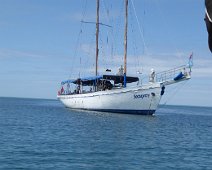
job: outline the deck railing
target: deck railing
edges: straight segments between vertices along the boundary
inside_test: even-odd
[[[181,72],[185,75],[189,74],[188,73],[188,71],[186,69],[186,65],[182,65],[182,66],[177,67],[169,70],[157,73],[155,77],[156,82],[163,82],[167,81],[172,80]]]

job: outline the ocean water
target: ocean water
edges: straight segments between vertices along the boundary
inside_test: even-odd
[[[26,99],[10,98],[0,98],[0,170],[7,170],[9,169],[14,170],[18,169],[23,170],[52,170],[56,169],[63,170],[111,170],[115,169],[126,170],[157,169],[168,170],[172,169],[187,170],[212,169],[212,108],[202,107],[168,106],[164,106],[160,107],[154,116],[146,116],[104,113],[75,111],[65,108],[59,101],[55,100]]]

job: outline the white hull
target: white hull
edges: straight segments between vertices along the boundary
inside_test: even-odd
[[[109,90],[83,94],[62,95],[58,95],[58,99],[67,107],[73,109],[91,110],[96,111],[114,112],[119,113],[126,113],[139,114],[150,115],[154,113],[157,108],[161,98],[161,87],[160,83],[153,83],[155,84],[151,84],[144,86],[130,87],[118,89]]]

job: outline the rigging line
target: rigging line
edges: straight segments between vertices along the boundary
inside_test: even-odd
[[[188,83],[188,81],[183,82],[182,84],[180,84],[174,88],[173,94],[170,94],[167,99],[164,103],[164,104],[161,105],[164,106],[168,103],[167,102],[171,100],[171,98],[173,98],[177,93],[178,92]],[[178,87],[182,87],[182,88],[178,88]]]
[[[104,4],[106,8],[107,12],[108,22],[112,24],[114,27],[114,20],[110,12],[108,11],[113,11],[112,8],[113,10],[112,6],[112,2],[107,8],[104,0]],[[110,48],[112,48],[108,51],[110,51],[110,55],[111,59],[113,59],[114,53],[113,52],[114,38],[114,32],[113,27],[108,34],[109,35],[111,36],[111,44]],[[109,46],[108,44],[108,48],[109,50]]]
[[[139,62],[139,58],[137,54],[138,54],[137,50],[137,46],[135,32],[133,28],[133,24],[132,24],[134,21],[132,15],[131,10],[129,10],[130,12],[130,16],[129,14],[130,18],[130,21],[133,21],[131,22],[130,23],[131,32],[132,36],[132,42],[131,40],[133,53],[134,56],[132,57],[135,57],[136,62],[135,63],[135,67],[136,71],[135,69],[136,72],[138,70],[140,65]]]
[[[103,1],[102,5],[103,3],[103,8],[105,12],[105,16],[107,17],[104,17],[108,20],[107,21],[109,24],[106,25],[112,24],[112,18],[111,20],[112,16],[111,14],[110,16],[110,12],[109,7],[106,2],[107,1],[103,0]],[[109,49],[110,45],[109,44],[110,41],[108,40],[113,37],[113,29],[111,25],[111,29],[108,30],[107,28],[107,41],[106,48],[105,46],[106,51],[110,51],[111,53],[110,55],[112,59],[112,49]],[[108,63],[106,63],[107,67],[108,69]],[[111,7],[112,9],[112,6]]]
[[[109,33],[111,37],[111,44],[110,49],[111,47],[110,53],[110,57],[112,61],[114,58],[114,46],[115,40],[114,29],[113,28],[109,30],[111,31]],[[110,14],[108,11],[109,22],[114,26],[116,25],[114,23],[115,17],[113,18],[112,16],[110,17],[109,18]],[[114,11],[112,10],[113,8],[111,3],[110,6],[108,9],[108,10],[111,9],[109,10]]]
[[[109,12],[108,8],[104,0],[103,1],[103,7],[106,12],[105,11],[106,14],[105,15],[107,19],[108,23],[110,21]]]
[[[135,15],[139,30],[140,34],[141,37],[143,42],[144,48],[144,53],[149,51],[146,50],[148,50],[146,44],[145,40],[144,39],[144,31],[139,22],[138,17],[136,13],[136,11],[133,0],[131,0],[132,6],[134,10],[134,15]]]
[[[122,34],[120,33],[123,33],[119,30],[122,30],[123,24],[121,21],[122,19],[124,8],[124,3],[121,3],[120,10],[117,18],[117,22],[113,24],[116,25],[115,33],[113,38],[114,44],[114,53],[118,54],[120,51],[121,50],[117,48],[118,41],[119,42],[121,41],[119,40],[122,38]],[[120,37],[121,35],[121,37],[120,39]]]
[[[81,20],[82,23],[95,24],[97,23],[95,22],[85,21]],[[112,26],[110,26],[110,25],[99,22],[98,24],[101,25],[106,26],[112,28]]]
[[[105,15],[101,15],[103,19],[105,19],[108,24],[107,24],[100,22],[99,21],[99,25],[102,25],[110,28],[112,29],[107,29],[107,45],[104,44],[102,38],[104,36],[101,36],[101,31],[99,36],[100,40],[101,45],[102,44],[101,48],[102,56],[107,56],[106,55],[106,51],[108,51],[104,49],[107,49],[109,47],[108,42],[109,41],[108,38],[110,33],[113,40],[114,39],[113,32],[113,26],[109,25],[111,21],[110,21],[111,19],[108,6],[107,5],[105,1],[103,0],[103,3],[100,4],[104,4],[102,6],[103,9],[102,10],[104,14]],[[112,43],[112,47],[110,51],[111,51],[111,59],[113,55],[113,45]],[[91,24],[94,22],[90,22],[80,21],[86,23],[91,23]],[[103,62],[105,66],[108,63],[104,62]],[[104,57],[103,58],[104,61]],[[112,9],[112,6],[111,7]]]
[[[82,33],[82,27],[83,23],[81,23],[80,26],[80,30],[77,37],[77,41],[76,45],[74,49],[75,49],[74,52],[73,62],[71,62],[71,66],[70,73],[72,73],[73,69],[73,65],[75,65],[75,61],[77,54],[78,49],[79,47],[79,43],[80,37]],[[82,15],[82,21],[84,19],[86,11],[87,5],[87,1],[89,0],[86,0],[83,8]],[[71,78],[71,75],[68,76]]]

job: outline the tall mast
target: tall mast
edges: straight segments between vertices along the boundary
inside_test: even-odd
[[[126,84],[127,80],[126,82],[127,67],[127,36],[128,22],[128,0],[125,0],[125,26],[124,41],[124,87],[126,87]]]
[[[98,74],[98,55],[99,51],[98,47],[99,35],[99,0],[95,1],[97,2],[97,11],[96,26],[96,66],[95,71],[97,77]]]

